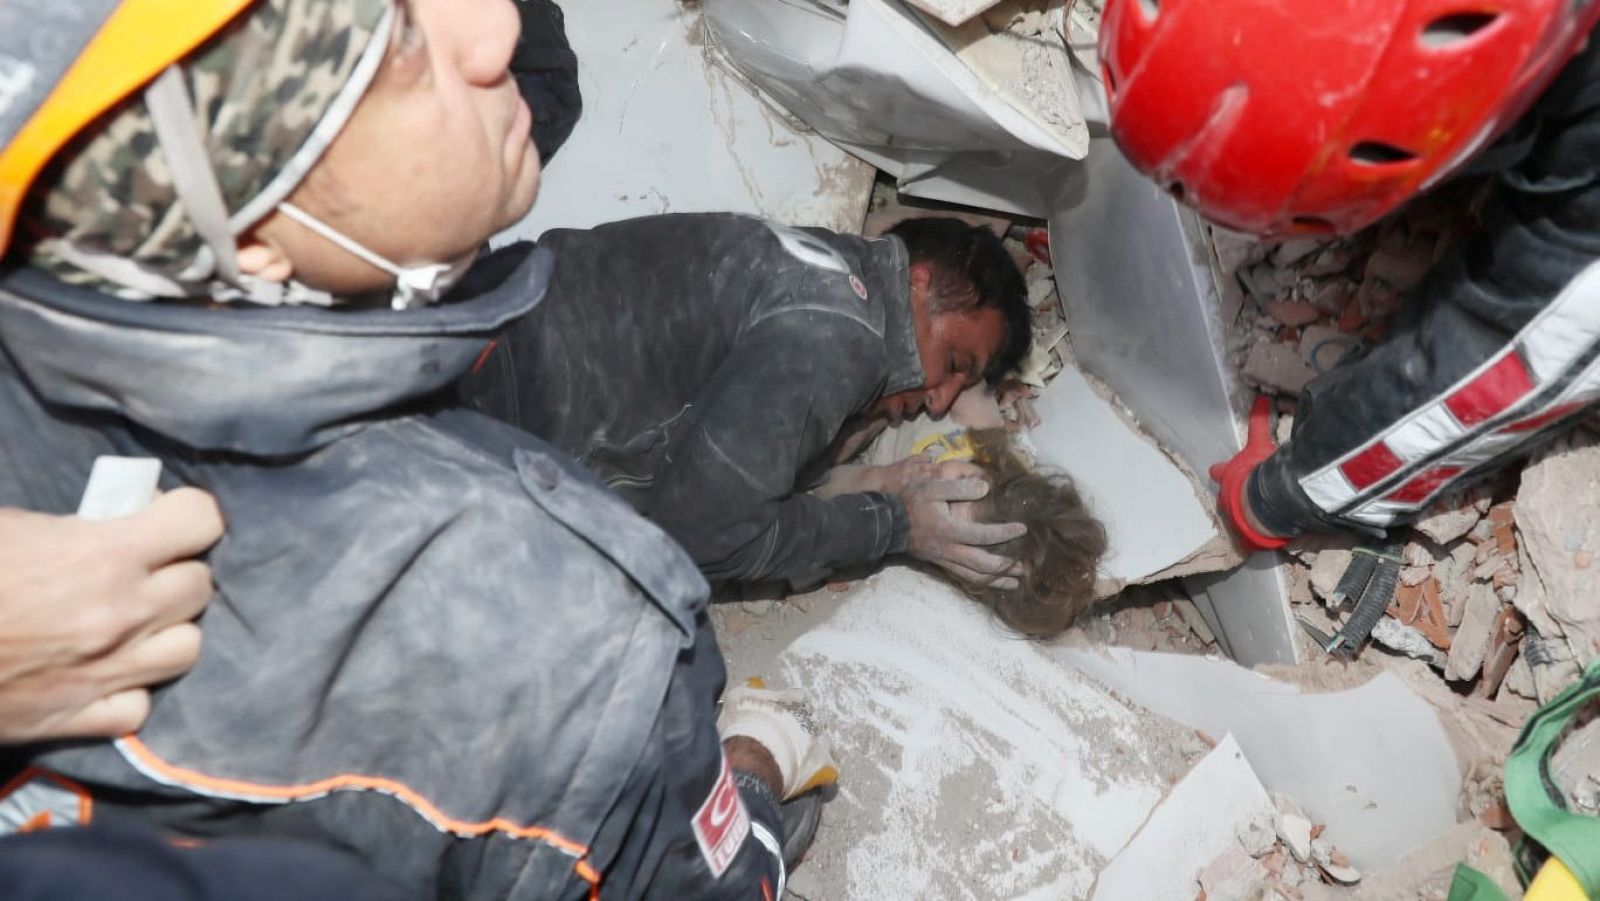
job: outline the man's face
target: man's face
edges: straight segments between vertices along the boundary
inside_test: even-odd
[[[384,64],[362,100],[321,161],[291,197],[291,201],[387,259],[403,266],[449,262],[475,251],[488,236],[517,221],[533,205],[542,168],[530,137],[531,115],[507,70],[519,32],[519,18],[511,0],[397,0],[395,28]],[[254,238],[284,256],[298,279],[338,295],[385,289],[394,278],[324,241],[280,213],[269,217],[254,230]]]
[[[884,396],[867,410],[868,417],[880,417],[896,423],[915,417],[924,410],[936,418],[943,416],[963,391],[977,384],[993,355],[999,351],[1003,337],[1003,317],[998,309],[982,308],[945,312],[932,312],[931,275],[924,264],[913,264],[911,268],[911,304],[918,349],[926,379],[920,387]]]

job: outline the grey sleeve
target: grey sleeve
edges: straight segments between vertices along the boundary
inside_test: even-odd
[[[1397,319],[1391,335],[1365,356],[1318,377],[1301,396],[1291,439],[1252,473],[1247,489],[1251,507],[1267,528],[1280,535],[1343,529],[1371,532],[1414,514],[1417,504],[1488,473],[1526,452],[1548,428],[1504,424],[1508,420],[1563,422],[1566,410],[1595,402],[1580,373],[1600,355],[1595,305],[1579,285],[1600,259],[1600,177],[1593,164],[1600,149],[1600,49],[1592,47],[1573,62],[1543,101],[1536,119],[1540,129],[1525,159],[1500,175],[1501,186],[1485,211],[1486,229],[1442,259]],[[1443,405],[1451,410],[1451,422],[1460,417],[1458,398],[1472,415],[1460,438],[1428,444],[1407,438],[1404,456],[1373,464],[1368,449],[1383,449],[1402,426]],[[1533,325],[1551,312],[1560,314],[1559,344],[1587,348],[1564,367],[1541,375],[1525,363],[1538,349],[1542,331]],[[1305,485],[1334,466],[1348,473],[1354,487],[1344,493],[1322,490],[1315,499]],[[1480,368],[1500,358],[1515,375],[1498,379]],[[1530,435],[1529,441],[1498,441],[1497,433]],[[1487,399],[1479,384],[1496,386]],[[1429,438],[1445,430],[1430,424]]]
[[[827,448],[848,416],[875,398],[881,384],[882,340],[858,321],[819,310],[796,310],[764,320],[742,338],[675,432],[657,477],[648,515],[683,546],[710,580],[784,580],[798,584],[814,583],[837,569],[872,562],[904,548],[907,528],[904,508],[899,499],[876,493],[859,493],[824,499],[797,492],[797,474]]]

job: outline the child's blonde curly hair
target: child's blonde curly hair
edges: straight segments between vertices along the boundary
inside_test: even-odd
[[[1104,526],[1087,508],[1072,478],[1064,472],[1035,468],[1017,451],[1005,429],[970,432],[975,449],[974,463],[984,470],[991,491],[974,505],[975,519],[985,522],[1019,522],[1027,525],[1027,534],[992,548],[995,552],[1020,561],[1024,570],[1015,589],[962,585],[964,592],[991,609],[1005,625],[1029,637],[1048,638],[1061,634],[1093,603],[1099,565],[1109,546]]]

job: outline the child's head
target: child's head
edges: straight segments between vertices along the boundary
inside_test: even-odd
[[[988,496],[972,505],[974,519],[984,522],[1021,522],[1027,526],[1027,534],[992,549],[1021,563],[1024,570],[1015,589],[963,586],[970,596],[992,609],[1002,622],[1026,636],[1050,638],[1066,630],[1093,603],[1098,566],[1108,547],[1105,529],[1086,507],[1069,474],[1035,469],[1016,451],[1004,429],[971,432],[976,451],[973,462],[983,469],[991,487]]]

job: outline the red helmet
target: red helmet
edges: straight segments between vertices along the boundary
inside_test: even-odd
[[[1113,135],[1133,164],[1220,224],[1257,234],[1346,233],[1362,228],[1441,179],[1512,124],[1572,57],[1600,17],[1600,0],[1106,0],[1099,44]]]

